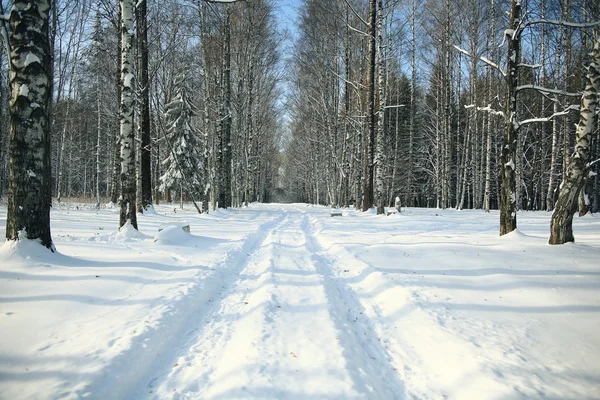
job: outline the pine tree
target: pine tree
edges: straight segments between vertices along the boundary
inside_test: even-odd
[[[185,73],[179,73],[174,84],[174,95],[171,101],[166,104],[164,114],[166,125],[166,136],[168,152],[168,156],[163,162],[165,172],[160,178],[160,191],[164,191],[182,188],[186,191],[193,201],[200,198],[203,193],[203,178],[204,162],[200,140],[200,135],[193,122],[198,113],[190,98],[190,90]]]

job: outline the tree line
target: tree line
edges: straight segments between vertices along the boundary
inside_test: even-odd
[[[274,1],[255,0],[249,2],[192,0],[155,1],[151,0],[50,0],[46,2],[13,1],[2,5],[4,36],[7,42],[0,54],[2,70],[0,93],[2,115],[14,115],[12,105],[17,87],[13,75],[19,66],[24,76],[32,74],[32,64],[17,66],[13,58],[44,53],[43,71],[49,79],[47,106],[36,109],[43,112],[46,152],[31,156],[44,158],[44,168],[35,174],[46,191],[43,208],[48,210],[53,196],[58,204],[66,197],[95,198],[98,208],[104,199],[121,208],[120,227],[128,221],[137,229],[136,212],[143,212],[162,200],[192,201],[200,213],[211,208],[237,206],[256,200],[268,201],[274,187],[281,158],[279,154],[281,108],[279,104],[281,73],[279,43],[284,39],[276,25]],[[5,118],[0,118],[0,197],[7,192],[10,210],[24,205],[20,197],[11,208],[11,187],[20,188],[30,177],[17,178],[10,169],[14,161],[30,155],[13,154],[13,146],[26,153],[30,136],[14,139]],[[45,30],[31,40],[43,47],[33,52],[29,45],[20,47],[12,41],[19,36],[16,16],[27,17],[22,25],[43,24]],[[40,104],[29,96],[30,104]],[[36,237],[28,228],[28,236]]]
[[[294,49],[291,134],[286,142],[285,185],[297,200],[340,206],[354,205],[365,211],[375,206],[379,214],[399,196],[403,205],[418,207],[501,209],[500,234],[516,230],[517,210],[553,210],[569,173],[569,162],[581,145],[574,125],[579,121],[581,100],[587,82],[594,75],[595,46],[600,18],[600,2],[583,0],[336,0],[328,1],[306,0],[301,10],[298,39]],[[600,210],[600,184],[594,159],[600,155],[600,130],[592,111],[585,163],[567,214]]]
[[[52,249],[49,216],[53,195],[59,204],[64,197],[81,196],[95,198],[98,208],[103,198],[120,207],[120,227],[128,223],[137,228],[137,215],[163,200],[191,201],[199,212],[269,200],[283,189],[290,200],[369,209],[376,206],[378,215],[398,196],[408,206],[419,207],[500,209],[500,234],[516,230],[518,209],[553,210],[551,243],[572,241],[572,215],[600,209],[600,184],[596,172],[600,133],[597,120],[600,5],[592,0],[359,0],[303,1],[291,58],[285,61],[289,81],[284,89],[282,53],[284,38],[276,24],[274,0],[140,0],[15,0],[1,3],[3,44],[0,54],[0,192],[8,198],[7,239],[16,240],[24,234]],[[286,97],[287,115],[280,102]],[[289,133],[283,137],[284,118]]]

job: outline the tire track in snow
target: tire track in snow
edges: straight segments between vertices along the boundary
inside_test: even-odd
[[[339,329],[343,334],[346,345],[350,351],[360,354],[365,362],[352,371],[355,382],[360,380],[363,376],[370,377],[371,386],[377,391],[372,394],[373,398],[387,399],[392,398],[397,399],[405,397],[405,387],[398,373],[391,363],[392,357],[383,345],[355,292],[345,283],[333,277],[331,265],[336,263],[335,258],[328,256],[325,250],[317,240],[309,215],[305,215],[302,225],[302,229],[307,238],[308,247],[312,254],[312,258],[318,272],[323,276],[325,288]]]
[[[265,242],[272,238],[274,232],[281,230],[290,217],[286,211],[274,224],[270,224],[268,232],[264,232],[259,242],[246,254],[247,258],[237,268],[238,273],[233,277],[227,289],[221,293],[204,317],[202,327],[194,332],[194,338],[189,341],[183,354],[173,362],[182,368],[174,369],[170,368],[167,375],[155,378],[151,384],[155,399],[161,399],[170,393],[175,393],[175,398],[179,398],[180,393],[188,393],[182,398],[205,398],[205,389],[210,388],[211,380],[221,360],[225,357],[224,350],[229,342],[246,333],[236,330],[236,323],[241,315],[247,314],[248,298],[270,275],[261,268],[260,255],[265,252]],[[187,385],[182,391],[181,381]]]
[[[306,212],[290,212],[286,218],[273,228],[257,250],[243,267],[239,276],[220,303],[206,319],[207,325],[196,337],[196,342],[177,362],[178,366],[161,382],[156,382],[155,399],[172,396],[176,399],[205,398],[218,399],[249,398],[392,399],[403,398],[403,385],[381,369],[387,367],[385,353],[378,342],[366,334],[364,323],[349,319],[352,313],[346,310],[343,294],[336,294],[323,258],[315,253],[323,250],[315,244],[307,225]],[[359,308],[353,304],[350,311],[355,311]]]
[[[148,396],[149,387],[158,377],[167,375],[171,370],[177,357],[172,350],[185,348],[192,334],[202,328],[204,319],[219,307],[224,284],[238,274],[247,264],[246,256],[257,251],[274,227],[287,217],[284,213],[259,225],[256,232],[246,237],[241,247],[230,252],[225,259],[212,267],[212,273],[196,283],[186,296],[171,305],[171,313],[164,314],[159,321],[160,325],[156,328],[152,328],[135,337],[130,347],[117,357],[102,371],[103,376],[95,380],[78,393],[80,396],[92,399],[135,399]],[[115,378],[120,381],[114,383]],[[271,213],[261,212],[267,215]]]

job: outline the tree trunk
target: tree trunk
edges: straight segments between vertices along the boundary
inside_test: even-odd
[[[555,209],[552,216],[549,244],[561,244],[574,241],[572,222],[574,212],[579,194],[586,181],[586,175],[589,167],[587,163],[590,157],[590,146],[594,129],[594,117],[598,103],[598,92],[600,88],[600,38],[595,41],[592,55],[592,59],[588,69],[586,86],[581,101],[579,122],[576,128],[575,149],[568,161],[565,179],[562,183]]]
[[[232,123],[231,106],[231,11],[229,6],[225,4],[225,16],[224,27],[225,31],[224,56],[224,101],[222,109],[221,136],[220,148],[221,152],[221,183],[219,193],[219,207],[224,209],[232,206],[232,188],[231,184],[232,180],[232,155],[231,132]]]
[[[136,6],[138,67],[139,101],[140,102],[139,115],[140,120],[139,125],[141,140],[140,166],[141,180],[141,213],[152,205],[152,187],[151,164],[151,140],[149,90],[148,61],[147,17],[147,1],[143,0],[138,2]]]
[[[554,195],[555,191],[554,186],[554,175],[555,165],[557,161],[558,130],[558,118],[554,118],[553,122],[552,133],[551,156],[549,176],[547,192],[546,197],[546,211],[552,211],[554,207]],[[558,102],[554,100],[553,111],[554,113],[558,112]]]
[[[134,7],[133,0],[120,0],[122,17],[121,22],[121,101],[120,132],[121,148],[120,153],[121,167],[120,227],[122,227],[128,220],[135,229],[137,229],[136,198],[135,151],[135,131],[133,125],[133,93],[135,81],[133,70],[133,46],[134,42],[133,33],[133,15]]]
[[[96,169],[95,186],[96,204],[96,208],[99,209],[100,207],[100,176],[101,172],[100,157],[100,149],[102,133],[101,124],[101,112],[100,79],[100,75],[98,70],[96,73],[96,91],[97,125],[97,129],[96,158]]]
[[[383,0],[378,0],[377,37],[378,43],[377,47],[378,59],[377,67],[378,81],[378,99],[379,97],[377,124],[377,137],[376,168],[376,197],[377,215],[384,214],[384,136],[385,109],[384,86],[384,64],[383,41]]]
[[[364,138],[364,145],[363,149],[364,153],[363,164],[363,191],[362,210],[367,211],[373,207],[374,162],[375,128],[375,70],[376,40],[375,36],[377,13],[376,0],[369,0],[369,17],[367,33],[368,33],[368,51],[367,58],[368,62],[367,81],[368,90],[367,99],[367,132]]]
[[[50,109],[52,92],[51,72],[52,68],[49,38],[49,18],[50,4],[48,0],[40,0],[33,2],[22,0],[14,0],[10,16],[10,82],[12,95],[10,102],[10,137],[8,205],[6,235],[6,240],[18,240],[22,238],[39,239],[42,245],[54,251],[50,228],[51,186],[50,143],[50,117],[48,113]]]
[[[117,7],[118,7],[118,13],[117,24],[119,28],[117,35],[117,50],[116,54],[117,62],[117,70],[115,76],[116,100],[119,104],[119,128],[114,137],[113,168],[111,176],[111,201],[115,206],[119,200],[120,186],[121,156],[120,114],[122,114],[121,105],[121,101],[122,85],[121,80],[122,56],[122,37],[121,33],[122,21],[122,15],[121,0],[119,0]]]
[[[511,0],[510,28],[507,32],[508,40],[508,65],[506,79],[507,92],[506,99],[506,122],[505,133],[501,155],[501,172],[500,211],[500,236],[514,231],[517,227],[516,184],[515,164],[519,125],[518,126],[517,108],[518,66],[520,59],[520,36],[510,32],[517,32],[521,18],[521,0]]]
[[[408,181],[408,199],[407,206],[411,207],[415,207],[415,192],[413,180],[413,176],[415,167],[414,156],[415,121],[416,107],[416,40],[415,36],[416,14],[416,0],[411,0],[411,81],[410,104],[409,138]]]

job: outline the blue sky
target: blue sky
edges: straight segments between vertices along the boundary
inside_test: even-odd
[[[285,28],[289,30],[292,34],[295,34],[298,21],[298,10],[302,3],[302,0],[276,0],[277,14],[280,26]]]

